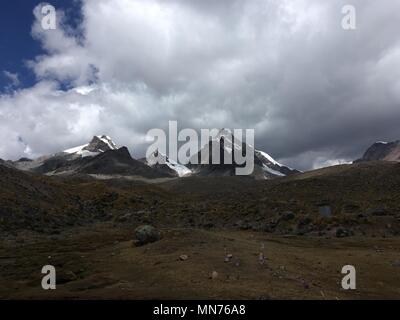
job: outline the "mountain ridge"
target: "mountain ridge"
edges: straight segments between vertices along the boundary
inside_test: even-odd
[[[252,176],[259,179],[268,179],[300,173],[301,172],[281,164],[267,153],[257,149],[253,146],[243,141],[235,136],[230,129],[226,129],[224,128],[219,131],[217,135],[210,139],[209,143],[202,147],[191,159],[197,159],[198,164],[193,164],[188,167],[195,173],[202,176],[215,175],[231,176],[236,174],[236,169],[244,166],[236,163],[233,154],[232,150],[248,150],[254,154],[254,169],[251,175]],[[220,160],[222,164],[212,164],[212,148],[215,143],[219,144],[220,159],[223,159],[227,156],[231,157],[229,164],[225,164],[224,160]],[[209,164],[202,164],[202,153],[204,154]]]
[[[391,161],[400,162],[400,139],[395,141],[389,142],[380,141],[376,142],[369,147],[365,152],[363,156],[359,159],[354,161],[356,163],[360,162],[373,161]]]
[[[167,156],[157,150],[147,158],[137,160],[132,157],[126,147],[119,148],[115,142],[107,135],[99,135],[93,137],[89,143],[74,147],[52,154],[39,157],[35,159],[22,158],[17,161],[2,161],[7,165],[20,170],[46,175],[72,175],[76,174],[103,175],[119,175],[126,176],[137,175],[147,178],[180,178],[192,175],[209,176],[219,176],[236,175],[236,169],[240,167],[234,160],[229,164],[224,163],[224,155],[221,159],[222,164],[213,164],[210,151],[207,155],[209,159],[208,164],[192,164],[194,160],[186,165],[181,164]],[[200,156],[203,149],[212,146],[215,142],[219,143],[220,152],[233,156],[232,150],[241,150],[247,147],[254,155],[254,170],[251,176],[257,179],[270,179],[294,174],[301,172],[281,164],[272,158],[268,153],[256,149],[251,145],[243,143],[233,135],[232,131],[226,128],[219,130],[217,134],[210,138],[209,143],[202,147],[192,158]]]

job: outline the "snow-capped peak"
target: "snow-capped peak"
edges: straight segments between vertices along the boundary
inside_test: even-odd
[[[255,157],[261,162],[263,170],[267,173],[267,179],[269,175],[276,176],[284,176],[296,173],[299,173],[300,171],[291,168],[278,162],[267,153],[259,150],[255,150]]]
[[[265,152],[259,150],[255,150],[256,154],[257,155],[261,158],[265,159],[265,160],[273,165],[276,165],[282,167],[283,165],[275,160],[270,155]]]
[[[192,171],[188,168],[186,166],[182,165],[171,159],[169,157],[162,153],[157,150],[155,152],[146,158],[146,163],[151,167],[152,167],[158,164],[163,164],[167,165],[170,169],[174,170],[178,175],[180,177],[186,176],[192,173]]]
[[[224,143],[224,148],[227,152],[231,153],[231,151],[233,148],[237,150],[242,150],[242,140],[235,137],[233,133],[230,129],[224,128],[219,131],[217,135],[214,136],[212,140],[215,141],[221,142],[222,139]],[[251,145],[248,146],[252,147]]]
[[[110,137],[105,135],[101,135],[103,136],[95,136],[99,139],[107,145],[108,145],[108,146],[110,150],[115,150],[119,148],[117,146]],[[92,141],[93,143],[93,140]]]
[[[219,131],[217,135],[216,135],[215,139],[220,139],[222,137],[227,138],[231,138],[233,134],[233,133],[230,129],[224,128],[220,130]]]
[[[110,137],[105,135],[100,135],[102,136],[94,136],[90,143],[86,144],[76,147],[65,150],[62,152],[69,154],[75,154],[83,157],[99,155],[97,154],[110,150],[115,150],[119,148],[117,146]]]
[[[161,164],[168,162],[168,157],[162,153],[157,150],[150,155],[146,158],[146,161],[147,165],[152,166],[162,163]]]
[[[63,153],[66,153],[71,154],[81,152],[84,148],[88,146],[90,144],[86,144],[79,146],[64,150]]]

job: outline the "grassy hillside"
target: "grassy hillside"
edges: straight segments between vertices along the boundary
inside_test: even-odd
[[[41,232],[57,232],[58,229],[78,224],[92,223],[96,221],[112,221],[116,223],[152,223],[160,226],[201,227],[234,227],[281,233],[317,233],[328,234],[341,227],[350,229],[351,233],[378,235],[384,234],[395,235],[399,233],[400,205],[400,164],[379,162],[338,166],[295,175],[291,177],[262,181],[244,177],[192,177],[172,180],[164,183],[150,184],[118,179],[114,180],[97,180],[86,177],[63,178],[39,176],[28,174],[0,166],[1,174],[0,178],[1,226],[3,230],[29,229]],[[328,207],[332,217],[321,216],[320,206]]]

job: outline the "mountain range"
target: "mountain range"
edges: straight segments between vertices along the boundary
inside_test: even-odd
[[[226,165],[223,157],[232,156],[232,150],[239,149],[245,149],[246,145],[236,138],[229,129],[222,129],[205,145],[192,158],[189,164],[185,165],[180,164],[166,155],[157,150],[147,158],[137,160],[133,158],[126,146],[120,147],[107,135],[95,136],[86,144],[68,149],[54,154],[44,156],[34,159],[22,158],[17,161],[0,161],[1,165],[21,170],[50,176],[55,175],[59,176],[72,175],[87,175],[97,178],[105,179],[119,177],[140,177],[148,179],[163,178],[172,178],[194,176],[234,176],[236,168],[240,166],[232,158]],[[270,179],[288,176],[301,173],[301,171],[291,168],[278,162],[267,153],[247,144],[247,149],[254,153],[254,169],[251,177],[258,179]],[[377,142],[367,149],[363,156],[353,163],[372,161],[400,161],[400,141],[392,142]],[[214,143],[219,147],[222,164],[212,164],[211,157],[211,150]],[[209,160],[206,164],[201,162],[201,154]],[[161,165],[159,159],[163,160]]]
[[[187,165],[183,165],[156,150],[153,154],[146,158],[137,160],[133,158],[125,146],[119,147],[108,135],[94,136],[89,143],[59,152],[34,159],[22,158],[17,161],[2,161],[3,165],[22,170],[50,176],[55,175],[60,176],[85,174],[97,178],[129,177],[160,178],[171,178],[193,176],[235,176],[235,168],[240,166],[234,161],[230,164],[212,164],[210,149],[212,144],[216,142],[222,152],[232,152],[233,148],[245,148],[245,144],[241,145],[241,141],[235,138],[229,129],[221,129],[218,134],[210,139],[209,143],[202,148],[192,159],[198,158],[205,149],[210,164],[193,164],[193,160]],[[251,176],[257,179],[270,179],[295,174],[301,172],[281,164],[275,160],[267,153],[248,145],[250,152],[254,153],[254,170]],[[159,164],[160,157],[163,163]]]
[[[0,297],[42,298],[44,293],[40,285],[40,267],[49,262],[57,267],[57,293],[68,298],[121,297],[161,299],[160,290],[177,292],[177,298],[186,298],[190,292],[198,292],[198,288],[207,288],[207,298],[215,293],[215,285],[231,286],[233,292],[250,292],[249,298],[256,298],[265,293],[265,283],[274,283],[312,298],[321,296],[321,286],[327,278],[327,272],[332,275],[330,291],[324,285],[324,294],[348,298],[336,284],[340,267],[350,262],[355,265],[367,264],[365,279],[372,278],[372,286],[357,292],[355,298],[366,297],[377,298],[386,287],[388,297],[398,297],[396,272],[400,239],[400,162],[375,160],[393,159],[394,148],[388,148],[389,143],[378,143],[363,156],[363,161],[300,173],[277,162],[266,153],[254,148],[255,166],[253,178],[230,176],[237,165],[180,165],[165,156],[165,164],[157,164],[158,152],[140,161],[133,158],[126,147],[118,147],[108,136],[96,136],[87,144],[35,159],[21,159],[17,161],[0,161]],[[137,230],[154,230],[158,236],[156,241],[137,248]],[[222,132],[211,140],[218,143],[225,156],[230,144],[238,146],[234,138]],[[120,291],[121,278],[129,282],[129,290]],[[376,274],[384,275],[385,286],[377,283]],[[221,277],[213,280],[209,275],[215,270]],[[179,284],[176,290],[169,289],[177,280]],[[206,144],[201,150],[207,151],[211,144]],[[183,286],[190,288],[189,292],[182,291]],[[267,250],[264,257],[264,242]]]

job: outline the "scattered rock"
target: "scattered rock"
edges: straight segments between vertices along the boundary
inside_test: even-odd
[[[135,229],[135,236],[136,242],[134,243],[138,246],[141,246],[158,241],[161,239],[161,235],[159,231],[155,228],[153,226],[147,225],[142,225]]]
[[[309,289],[310,287],[308,283],[304,280],[301,280],[301,284],[302,284],[304,289]]]
[[[336,231],[336,237],[339,238],[349,237],[349,236],[353,235],[353,232],[350,230],[342,228],[337,228]]]
[[[232,254],[227,254],[224,260],[226,263],[230,262],[232,260],[233,256]]]
[[[324,204],[326,205],[321,205],[318,207],[319,213],[322,217],[328,218],[332,216],[332,210],[330,205],[328,205]]]
[[[397,260],[393,262],[392,265],[394,267],[400,267],[400,260]]]
[[[219,272],[213,271],[210,276],[210,279],[214,280],[217,279],[219,274],[217,273]]]
[[[277,222],[273,221],[270,222],[265,224],[264,229],[264,231],[268,233],[272,233],[276,230],[277,224]]]
[[[131,213],[126,213],[128,214],[124,214],[117,217],[116,220],[118,222],[125,222],[129,221],[133,218],[133,214]]]
[[[182,255],[178,258],[182,261],[184,261],[188,260],[188,255]]]
[[[264,254],[265,253],[260,252],[262,253],[259,253],[259,259],[258,259],[260,264],[263,265],[266,263],[266,258]]]

